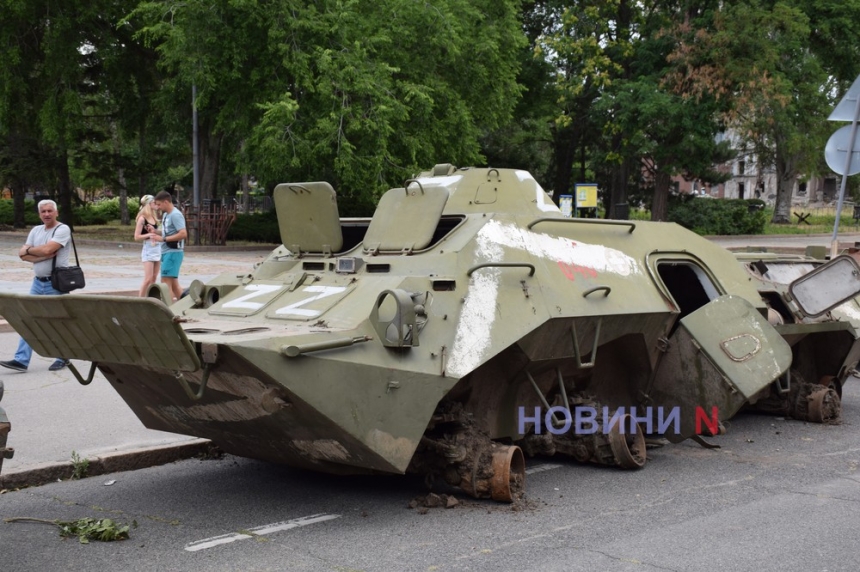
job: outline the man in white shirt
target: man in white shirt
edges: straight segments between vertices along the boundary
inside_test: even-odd
[[[41,200],[38,205],[39,214],[43,224],[35,227],[31,230],[26,242],[19,251],[19,257],[24,261],[34,263],[34,277],[30,291],[30,295],[59,295],[64,294],[52,288],[51,277],[54,257],[58,267],[69,266],[69,253],[65,246],[70,242],[71,232],[68,226],[59,222],[56,203],[52,200]],[[7,361],[0,361],[0,366],[17,371],[26,372],[32,356],[32,349],[21,337],[14,359]],[[49,368],[53,372],[68,366],[68,359],[58,358]]]

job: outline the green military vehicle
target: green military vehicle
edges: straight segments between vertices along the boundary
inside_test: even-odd
[[[824,252],[812,247],[806,255],[791,255],[762,252],[740,252],[735,255],[757,288],[767,307],[769,322],[792,347],[792,369],[773,384],[769,395],[759,399],[748,408],[802,420],[821,423],[839,422],[841,414],[842,385],[854,372],[860,353],[860,345],[857,341],[860,330],[860,306],[854,299],[835,306],[827,301],[853,295],[853,285],[857,279],[856,266],[848,256],[840,256],[828,265],[823,258]],[[811,305],[802,309],[794,299],[817,297]],[[827,272],[823,279],[821,271]]]
[[[441,479],[475,497],[511,501],[524,491],[524,454],[558,455],[625,468],[640,468],[646,460],[646,434],[658,434],[673,442],[719,433],[721,423],[746,406],[792,389],[792,370],[816,381],[830,375],[829,388],[842,384],[859,359],[854,324],[833,315],[772,326],[759,282],[732,253],[674,224],[566,218],[529,173],[511,169],[459,168],[444,163],[384,194],[370,220],[339,219],[335,190],[325,182],[281,184],[274,191],[282,244],[246,275],[224,274],[205,284],[193,282],[186,297],[170,305],[162,289],[153,287],[150,298],[72,295],[51,298],[0,294],[0,312],[39,353],[92,361],[86,384],[99,369],[148,428],[208,438],[228,453],[332,473],[419,473]],[[845,302],[858,290],[855,273],[849,294],[807,287],[788,302],[796,315]],[[797,338],[827,336],[840,332],[835,354],[823,359]],[[832,268],[843,275],[846,261],[857,272],[853,259],[846,257],[817,269],[812,278],[832,283]]]

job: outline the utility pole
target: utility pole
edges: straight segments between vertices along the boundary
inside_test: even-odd
[[[196,84],[192,84],[192,107],[193,139],[192,143],[193,153],[193,207],[196,214],[195,222],[193,230],[193,245],[200,245],[200,227],[201,221],[200,200],[199,177],[199,155],[198,132],[198,117],[196,103],[197,90],[196,89]]]
[[[860,146],[857,141],[858,129],[858,118],[860,118],[860,75],[830,115],[828,121],[850,121],[851,125],[840,128],[829,139],[825,148],[825,158],[828,165],[833,171],[842,176],[838,198],[836,216],[831,243],[831,260],[837,256],[838,246],[837,236],[846,187],[847,177],[860,172],[860,157],[855,156]]]

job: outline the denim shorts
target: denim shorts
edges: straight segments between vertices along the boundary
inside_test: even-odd
[[[151,244],[149,240],[145,240],[142,248],[141,259],[144,262],[160,262],[162,253],[161,243]]]

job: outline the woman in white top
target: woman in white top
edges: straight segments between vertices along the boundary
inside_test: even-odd
[[[160,233],[158,229],[159,221],[157,213],[152,204],[153,195],[144,195],[140,200],[140,209],[137,217],[134,237],[135,241],[143,241],[143,246],[141,258],[144,266],[144,279],[140,289],[139,296],[145,297],[150,286],[156,283],[159,275],[161,263],[161,245],[152,238]]]

